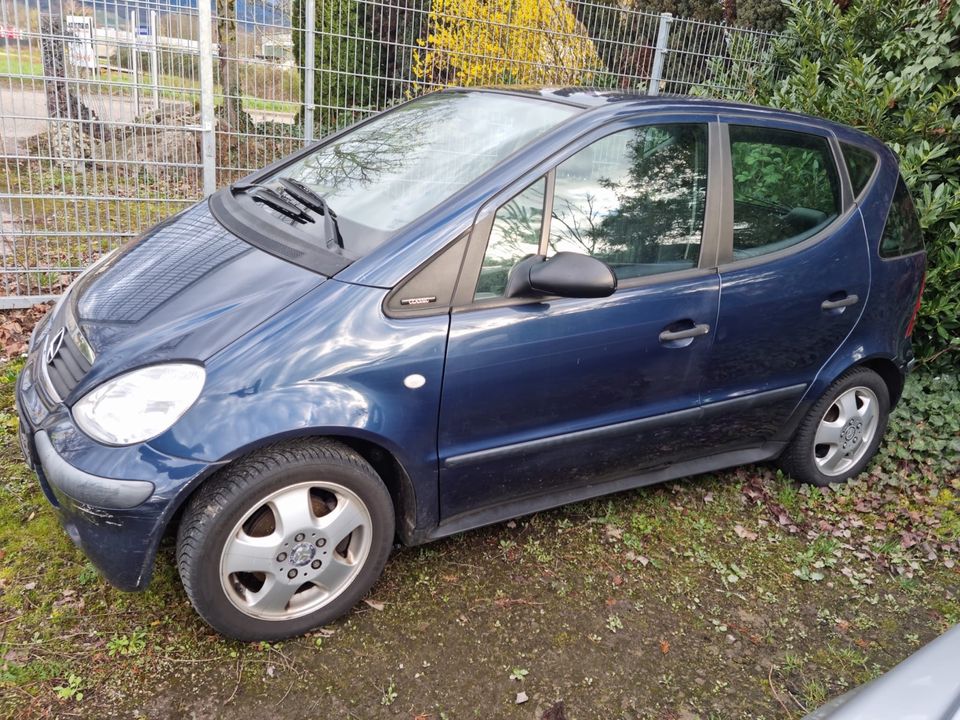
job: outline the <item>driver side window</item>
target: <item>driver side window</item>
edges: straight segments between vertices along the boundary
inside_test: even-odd
[[[555,192],[549,235],[549,254],[565,251],[585,253],[603,261],[612,267],[619,281],[693,268],[698,264],[704,219],[707,179],[707,126],[700,124],[666,124],[640,127],[612,134],[597,141],[561,163],[556,170]]]
[[[706,124],[668,124],[643,126],[612,133],[582,149],[556,166],[554,197],[545,199],[546,180],[542,177],[497,209],[474,297],[475,301],[503,297],[510,271],[521,259],[539,252],[546,206],[552,209],[548,221],[547,258],[559,252],[575,252],[589,255],[610,264],[619,281],[693,268],[698,264],[704,222],[707,182],[708,133]]]

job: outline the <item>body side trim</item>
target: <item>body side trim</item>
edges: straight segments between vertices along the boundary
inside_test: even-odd
[[[497,459],[544,450],[573,441],[595,438],[681,422],[698,420],[709,417],[716,413],[728,410],[732,407],[751,407],[763,403],[801,394],[808,386],[802,383],[794,385],[761,392],[673,412],[582,430],[452,456],[441,462],[441,468],[450,468],[478,461]]]

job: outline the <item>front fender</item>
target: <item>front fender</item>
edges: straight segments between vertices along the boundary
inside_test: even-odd
[[[170,431],[151,443],[159,452],[209,463],[223,463],[272,441],[288,437],[332,435],[355,438],[376,444],[390,452],[403,468],[413,484],[418,502],[437,506],[437,426],[443,366],[449,319],[447,315],[399,319],[387,318],[380,309],[386,290],[329,281],[213,357],[207,364],[207,380],[199,400]],[[422,375],[425,380],[421,387],[409,388],[404,381],[411,374]]]

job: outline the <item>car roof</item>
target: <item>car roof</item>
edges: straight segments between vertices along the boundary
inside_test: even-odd
[[[449,87],[440,92],[481,92],[516,95],[577,106],[585,110],[603,113],[603,108],[622,110],[631,107],[640,110],[666,109],[724,113],[751,116],[758,119],[762,118],[797,122],[831,130],[843,141],[871,147],[876,151],[882,144],[877,139],[855,128],[812,115],[741,102],[694,96],[671,94],[651,95],[638,91],[581,86],[556,86],[492,85],[477,87]]]

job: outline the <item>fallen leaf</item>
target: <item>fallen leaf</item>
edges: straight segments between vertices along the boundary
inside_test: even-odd
[[[613,577],[612,582],[614,586],[618,586],[622,585],[623,581],[623,577],[622,576],[618,574]]]
[[[365,599],[364,603],[375,610],[380,611],[384,611],[385,603],[369,599]]]
[[[666,640],[662,639],[659,643],[659,646],[662,654],[666,655],[670,650],[670,643]]]
[[[742,525],[738,524],[734,526],[734,532],[740,537],[752,541],[756,540],[758,538],[758,534],[749,530],[745,528]]]

